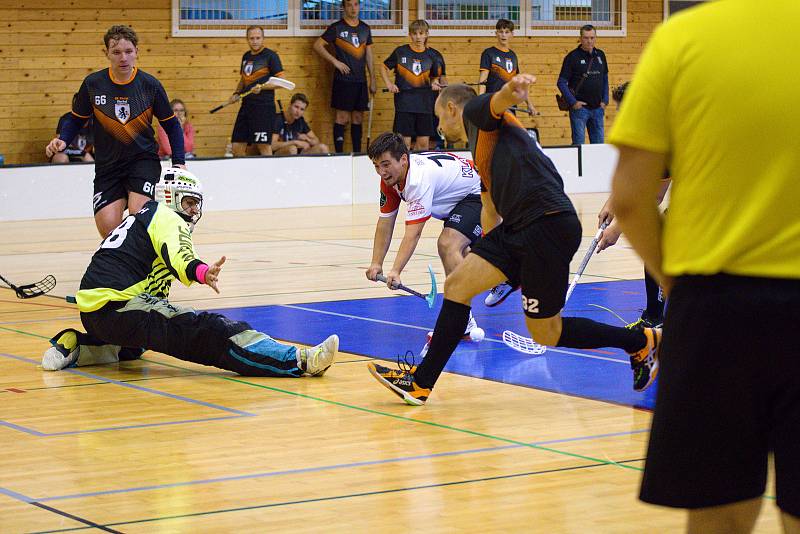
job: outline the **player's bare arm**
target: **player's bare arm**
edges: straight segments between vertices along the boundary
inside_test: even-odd
[[[333,65],[340,73],[345,75],[350,73],[350,68],[344,63],[340,61],[328,51],[327,46],[328,43],[320,37],[315,42],[313,46],[314,51],[324,59]]]
[[[382,265],[390,246],[397,214],[396,211],[393,215],[385,217],[380,217],[377,224],[373,244],[373,251],[372,260],[370,266],[366,272],[366,276],[369,280],[376,281],[378,275],[383,273]]]
[[[508,108],[528,99],[528,94],[530,86],[536,82],[536,77],[531,74],[518,74],[506,83],[498,92],[494,94],[491,100],[491,107],[492,113],[496,116],[500,116]]]
[[[402,271],[410,259],[420,239],[425,222],[405,225],[405,232],[393,264],[392,268],[386,276],[387,280],[387,286],[393,289],[402,283],[400,277]]]

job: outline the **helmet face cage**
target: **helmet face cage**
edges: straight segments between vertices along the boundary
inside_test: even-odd
[[[170,168],[165,171],[162,181],[158,185],[156,192],[156,200],[163,203],[193,225],[199,221],[202,215],[202,206],[203,198],[202,189],[198,179],[191,173],[183,169],[177,168]],[[182,205],[183,200],[188,197],[198,200],[198,213],[195,215],[191,215],[185,211]]]

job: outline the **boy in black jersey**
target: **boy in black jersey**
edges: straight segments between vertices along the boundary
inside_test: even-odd
[[[394,94],[395,114],[393,131],[401,135],[410,149],[412,136],[416,138],[414,150],[428,150],[430,137],[434,135],[432,105],[433,85],[434,81],[438,87],[439,70],[440,65],[437,56],[428,49],[425,44],[428,36],[428,24],[423,20],[414,20],[409,27],[410,45],[403,45],[395,49],[383,63],[381,74],[389,91]],[[391,83],[389,71],[395,70],[395,83]]]
[[[360,0],[343,0],[344,17],[330,25],[313,46],[314,50],[324,59],[333,65],[335,69],[332,90],[331,106],[335,111],[335,122],[333,128],[335,151],[340,154],[344,149],[344,130],[349,122],[353,152],[361,152],[363,113],[369,109],[368,90],[373,96],[377,90],[376,76],[373,64],[372,39],[370,26],[359,19]],[[369,87],[364,72],[365,66],[369,73]],[[335,56],[328,51],[327,46],[334,47]]]
[[[55,371],[68,367],[111,363],[139,358],[144,350],[154,350],[183,360],[233,371],[246,376],[297,377],[305,375],[321,376],[333,362],[338,346],[338,337],[334,335],[315,347],[307,349],[281,344],[243,322],[233,321],[217,313],[200,312],[172,304],[167,300],[172,282],[175,278],[188,287],[194,282],[208,285],[219,294],[218,279],[225,257],[210,265],[203,262],[196,255],[192,240],[192,229],[202,215],[202,191],[197,177],[182,169],[167,169],[158,190],[158,201],[148,201],[138,213],[130,215],[102,241],[83,277],[76,298],[81,320],[88,333],[67,329],[55,335],[42,360],[43,370]]]
[[[238,113],[231,138],[233,155],[237,157],[245,156],[248,144],[256,146],[261,155],[272,155],[271,142],[276,113],[275,108],[275,86],[264,83],[271,77],[283,77],[283,69],[280,58],[276,52],[265,47],[263,42],[264,36],[261,26],[250,26],[246,33],[250,50],[243,54],[240,66],[240,81],[228,102],[234,102],[240,98],[240,94],[252,89],[254,91],[244,98]]]
[[[272,147],[274,155],[317,154],[323,154],[328,153],[328,147],[320,141],[303,117],[310,100],[302,93],[296,93],[292,97],[288,110],[277,115],[273,129],[272,140]]]
[[[469,141],[483,186],[481,219],[484,230],[491,229],[484,238],[475,243],[471,252],[446,279],[443,304],[426,357],[418,366],[394,369],[372,363],[368,364],[371,373],[385,386],[412,405],[423,405],[461,337],[469,317],[471,299],[477,294],[505,280],[520,281],[527,327],[536,341],[544,345],[578,348],[619,347],[629,353],[634,374],[634,389],[641,392],[655,379],[658,367],[656,356],[661,336],[659,328],[628,329],[606,325],[584,318],[560,316],[568,286],[569,264],[581,241],[581,226],[571,202],[564,192],[562,180],[555,167],[507,108],[524,100],[535,77],[526,73],[514,77],[496,93],[477,96],[467,85],[451,85],[443,90],[436,103],[441,128],[449,141]]]
[[[138,37],[129,26],[118,25],[110,28],[104,36],[105,52],[110,64],[109,68],[93,73],[86,77],[73,99],[71,116],[64,121],[59,135],[50,141],[45,150],[48,158],[65,149],[71,142],[85,123],[92,117],[95,148],[95,171],[93,205],[98,232],[104,237],[119,224],[126,208],[131,214],[139,211],[145,203],[153,198],[154,189],[161,172],[157,145],[151,124],[154,114],[168,135],[172,149],[172,165],[184,165],[184,150],[183,135],[179,122],[175,117],[166,94],[160,82],[154,77],[136,68]]]
[[[519,72],[519,64],[516,53],[510,49],[510,42],[513,38],[514,24],[511,20],[499,19],[496,25],[496,45],[488,48],[482,52],[480,61],[479,94],[492,93],[501,89],[503,85]],[[535,112],[526,96],[524,100],[528,109]]]
[[[50,160],[50,162],[56,164],[76,162],[93,162],[93,140],[91,131],[92,125],[92,119],[90,118],[87,123],[77,134],[70,145],[64,151],[55,153]],[[64,122],[71,118],[71,112],[66,112],[59,120],[56,131],[57,136],[61,133]]]

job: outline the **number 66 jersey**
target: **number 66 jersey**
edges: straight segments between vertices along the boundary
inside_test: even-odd
[[[466,197],[470,195],[480,195],[481,191],[480,177],[472,161],[454,154],[442,152],[430,152],[409,155],[408,172],[401,189],[400,184],[390,187],[381,181],[380,217],[389,217],[397,212],[401,199],[407,203],[406,224],[414,224],[421,223],[432,217],[441,220],[447,219],[455,206]]]
[[[194,251],[189,224],[174,211],[165,205],[154,201],[148,201],[138,213],[126,217],[121,224],[102,241],[83,277],[76,298],[80,312],[89,312],[97,310],[110,301],[129,301],[143,292],[159,298],[167,298],[173,280],[178,279],[186,286],[197,280],[196,271],[201,262]]]

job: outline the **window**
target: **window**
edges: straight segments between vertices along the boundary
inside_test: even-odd
[[[246,28],[251,25],[259,25],[263,27],[267,36],[284,35],[319,35],[331,23],[342,17],[341,0],[172,0],[173,10],[173,36],[243,36]],[[360,18],[370,24],[375,35],[403,35],[407,34],[408,18],[404,0],[360,0]]]
[[[513,21],[518,28],[516,32],[520,35],[573,35],[584,24],[593,24],[604,36],[613,35],[624,36],[626,29],[626,0],[418,0],[420,5],[418,16],[425,19],[440,33],[455,35],[493,35],[497,20],[503,18]]]

